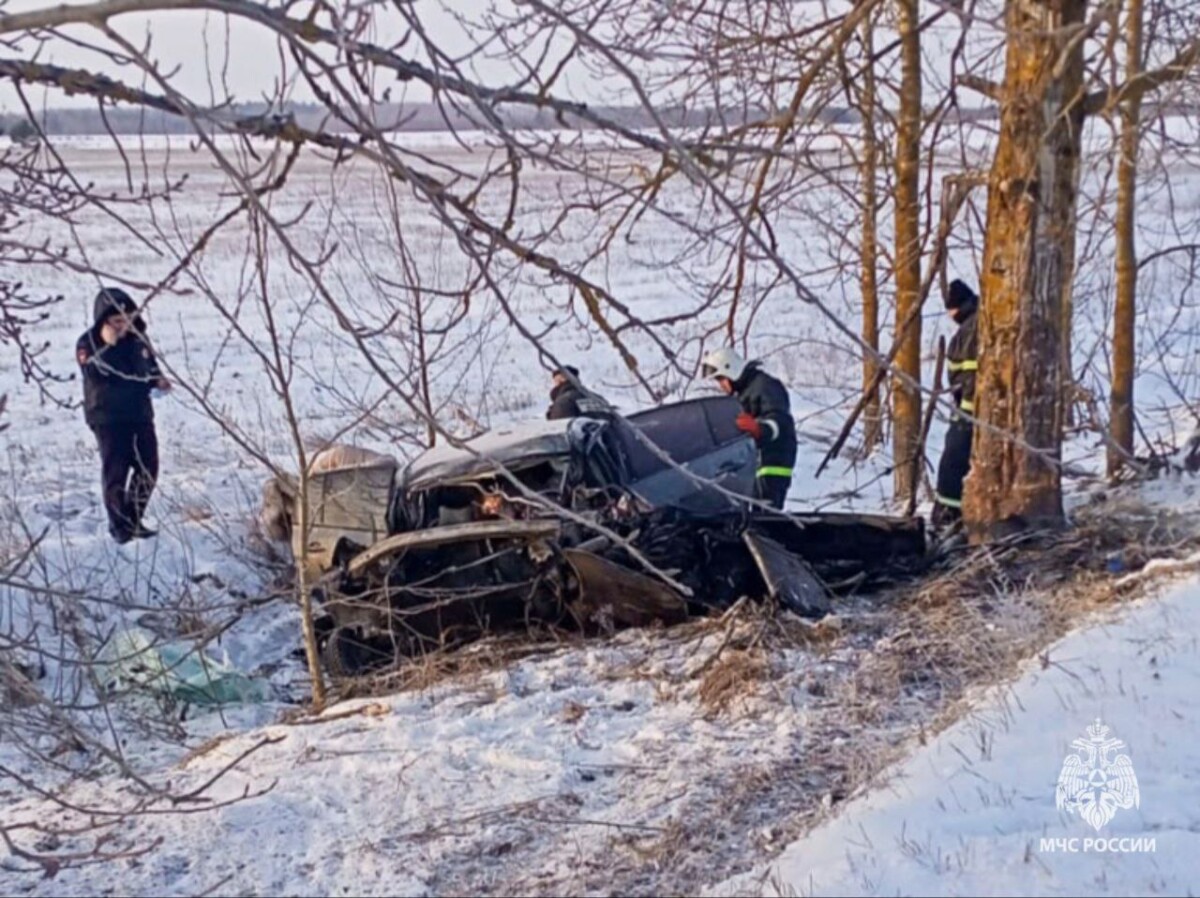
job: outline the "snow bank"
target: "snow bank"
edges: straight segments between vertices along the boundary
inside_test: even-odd
[[[261,740],[279,740],[254,752],[218,783],[210,797],[235,803],[194,813],[135,817],[117,826],[108,849],[133,850],[162,843],[145,857],[94,868],[65,869],[49,880],[0,850],[0,894],[85,895],[105,894],[178,895],[209,893],[316,895],[342,894],[603,893],[615,867],[644,872],[647,892],[653,890],[655,870],[641,859],[668,844],[676,824],[716,806],[750,764],[767,766],[797,749],[807,724],[803,695],[776,682],[769,697],[745,694],[737,704],[757,712],[730,717],[706,715],[697,694],[697,671],[724,640],[718,627],[693,640],[666,638],[651,631],[624,634],[610,643],[552,651],[475,679],[384,699],[340,703],[322,721],[268,725],[227,738],[192,759],[177,748],[146,748],[142,761],[156,783],[170,782],[174,794],[183,794],[209,780]],[[80,807],[112,809],[123,805],[123,782],[114,776],[92,783],[77,783],[65,793]],[[67,821],[60,807],[31,798],[18,801],[1,793],[7,820]],[[215,714],[190,723],[196,741],[225,731]],[[789,658],[789,673],[803,672],[805,657]]]
[[[1190,894],[1200,872],[1200,750],[1194,723],[1200,711],[1200,580],[1171,589],[1162,599],[1142,602],[1115,621],[1102,622],[1062,639],[1011,688],[991,692],[973,711],[889,773],[880,787],[848,804],[839,815],[789,847],[773,865],[720,884],[711,894],[896,895],[969,895]],[[1125,743],[1140,784],[1140,807],[1119,811],[1099,835],[1076,816],[1055,809],[1055,784],[1072,740],[1085,737],[1087,727],[1098,717]],[[1155,852],[1083,852],[1086,838],[1154,839]],[[1079,852],[1062,851],[1061,840],[1073,840]],[[1058,851],[1043,850],[1043,840],[1059,840]]]

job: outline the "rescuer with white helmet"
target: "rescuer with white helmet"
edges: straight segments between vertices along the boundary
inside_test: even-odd
[[[743,409],[736,419],[737,428],[755,439],[759,454],[757,481],[759,496],[776,508],[782,509],[789,490],[797,453],[797,438],[787,390],[779,380],[763,371],[759,362],[746,360],[731,348],[721,348],[706,354],[702,360],[702,377],[715,380],[722,391],[728,395],[736,395]]]

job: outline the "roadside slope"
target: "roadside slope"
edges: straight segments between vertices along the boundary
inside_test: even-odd
[[[1067,636],[1049,649],[1011,686],[986,692],[972,711],[887,774],[884,785],[849,802],[839,814],[787,848],[772,865],[714,887],[713,894],[892,895],[959,895],[1190,894],[1200,873],[1200,744],[1194,725],[1200,711],[1200,579],[1192,579]],[[1099,835],[1077,817],[1055,809],[1055,786],[1064,757],[1097,717],[1126,743],[1140,786],[1140,807],[1118,813]],[[1040,840],[1099,838],[1154,838],[1155,853],[1042,852]]]

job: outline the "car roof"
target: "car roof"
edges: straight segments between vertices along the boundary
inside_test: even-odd
[[[571,437],[571,427],[608,426],[603,419],[582,417],[553,420],[538,420],[513,423],[486,432],[465,442],[462,448],[443,443],[421,453],[406,469],[403,482],[406,489],[426,489],[436,484],[469,481],[495,472],[499,466],[511,469],[524,469],[548,460],[568,458],[575,443]],[[730,397],[719,394],[705,394],[695,397],[638,410],[622,416],[635,427],[643,419],[680,406],[729,401]]]
[[[703,392],[686,398],[640,409],[624,415],[627,420],[634,421],[653,414],[683,406],[688,406],[716,402],[720,403],[737,402],[737,398],[714,390]]]

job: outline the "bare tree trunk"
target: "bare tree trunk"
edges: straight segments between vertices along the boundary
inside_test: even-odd
[[[1064,427],[1074,424],[1074,408],[1077,392],[1073,369],[1073,318],[1074,310],[1073,295],[1077,233],[1077,229],[1072,228],[1070,232],[1064,235],[1063,252],[1063,280],[1061,314],[1061,336],[1059,386],[1059,393],[1063,407],[1062,411]],[[1079,187],[1079,166],[1075,167],[1075,177],[1074,194],[1078,197]]]
[[[863,139],[862,179],[863,183],[863,221],[861,255],[861,286],[863,307],[862,333],[863,343],[877,353],[879,348],[879,307],[877,277],[877,227],[878,199],[877,172],[878,152],[875,119],[876,91],[873,62],[873,18],[869,16],[862,22],[862,43],[866,64],[864,68],[860,101]],[[864,413],[864,453],[871,453],[882,441],[882,411],[877,377],[878,365],[875,355],[868,353],[864,355],[863,384],[869,394]]]
[[[308,570],[309,566],[308,551],[311,523],[308,518],[310,483],[306,454],[301,451],[301,465],[299,473],[299,490],[294,524],[300,534],[299,547],[295,562],[301,607],[301,624],[307,664],[311,681],[311,695],[313,712],[318,713],[324,710],[326,703],[326,693],[314,622],[312,598],[312,585],[309,581]]]
[[[1060,525],[1063,520],[1060,460],[1063,427],[1061,383],[1064,285],[1071,268],[1067,255],[1076,223],[1076,201],[1083,115],[1083,41],[1078,39],[1086,11],[1086,0],[1008,0],[1006,7],[1007,50],[999,142],[990,177],[979,325],[979,368],[975,411],[983,426],[976,429],[971,471],[965,489],[964,513],[972,538],[981,539],[1020,527]]]
[[[1112,439],[1107,452],[1107,469],[1110,476],[1115,475],[1134,450],[1134,394],[1137,263],[1134,228],[1141,94],[1133,91],[1126,99],[1121,109],[1122,123],[1118,177],[1116,225],[1116,258],[1115,262],[1116,294],[1113,323],[1113,344],[1110,418]],[[1125,29],[1126,43],[1126,79],[1133,82],[1141,71],[1142,33],[1143,17],[1142,0],[1127,0]]]
[[[310,460],[301,431],[300,416],[294,400],[292,374],[288,349],[279,329],[271,297],[268,269],[270,262],[268,225],[259,211],[252,208],[250,219],[255,242],[254,255],[261,307],[269,343],[265,356],[278,386],[278,396],[283,405],[298,466],[298,495],[294,509],[293,559],[301,612],[301,626],[307,663],[311,680],[312,709],[318,713],[325,708],[326,695],[315,625],[309,573],[308,547],[310,542],[309,500],[311,485],[309,468]]]
[[[908,321],[921,302],[919,226],[919,151],[922,92],[918,0],[898,0],[898,25],[901,47],[901,81],[896,153],[895,226],[896,339],[901,345],[895,361],[899,371],[919,383],[921,332],[919,319],[905,333],[902,323]],[[897,376],[892,385],[895,497],[907,499],[915,488],[912,461],[919,448],[921,420],[919,389]]]

